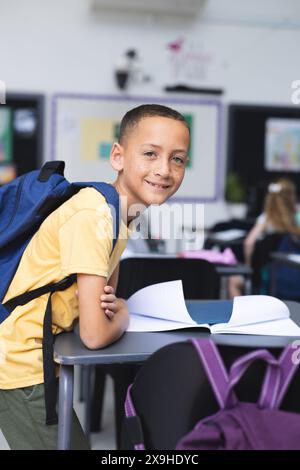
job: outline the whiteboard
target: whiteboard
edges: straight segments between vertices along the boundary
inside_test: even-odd
[[[215,201],[220,195],[220,126],[221,106],[219,100],[193,99],[183,99],[171,97],[110,96],[61,93],[53,96],[51,109],[52,117],[52,128],[51,157],[55,160],[64,160],[66,164],[65,175],[69,181],[102,181],[111,182],[115,180],[116,175],[109,162],[109,152],[116,135],[116,130],[124,114],[129,110],[144,103],[151,103],[162,104],[173,108],[185,115],[191,125],[191,136],[190,161],[181,187],[173,197],[171,201],[205,202]]]

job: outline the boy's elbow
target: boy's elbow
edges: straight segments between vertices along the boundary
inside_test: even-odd
[[[106,338],[101,337],[100,335],[96,336],[88,335],[80,333],[80,336],[81,340],[85,346],[86,347],[91,350],[95,350],[100,349],[106,347],[109,343]]]

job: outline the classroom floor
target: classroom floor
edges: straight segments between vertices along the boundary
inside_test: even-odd
[[[113,387],[112,381],[110,377],[107,377],[106,384],[102,422],[102,431],[99,433],[91,433],[91,443],[92,449],[99,450],[111,450],[115,449],[115,437],[114,414]],[[79,383],[79,375],[77,370],[75,368],[75,383],[74,406],[79,419],[83,427],[84,424],[84,404],[78,401]],[[0,450],[10,450],[8,445],[0,429]]]

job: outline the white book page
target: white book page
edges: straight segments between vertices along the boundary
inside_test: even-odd
[[[239,296],[234,298],[232,315],[228,323],[223,325],[219,324],[220,327],[226,327],[230,328],[236,326],[251,324],[280,319],[289,318],[290,314],[287,306],[280,300],[274,297],[265,295],[249,295],[247,296]]]
[[[158,318],[171,321],[185,323],[189,324],[190,326],[198,324],[190,317],[185,304],[182,283],[181,279],[152,285],[146,287],[133,294],[127,301],[127,303],[130,314],[134,314],[144,316]]]
[[[212,232],[211,237],[216,240],[224,241],[228,241],[240,238],[246,235],[246,231],[241,229],[231,229],[227,230],[213,233]]]
[[[141,315],[130,314],[130,322],[127,331],[132,332],[149,332],[162,331],[175,330],[184,328],[199,327],[204,327],[209,329],[209,325],[204,324],[202,325],[179,322],[150,317],[146,317]]]
[[[276,336],[296,336],[300,337],[300,329],[295,322],[288,318],[283,319],[253,324],[241,326],[237,326],[229,328],[221,328],[221,325],[215,325],[210,327],[212,333],[242,334]]]

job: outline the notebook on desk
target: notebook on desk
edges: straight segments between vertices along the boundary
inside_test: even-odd
[[[300,336],[300,328],[290,318],[289,310],[285,303],[274,297],[262,295],[253,295],[236,297],[232,300],[201,301],[186,304],[183,292],[182,282],[178,280],[148,286],[133,294],[127,301],[130,314],[130,323],[128,331],[137,332],[164,331],[188,328],[203,328],[208,330],[213,334],[218,333],[290,336]]]

